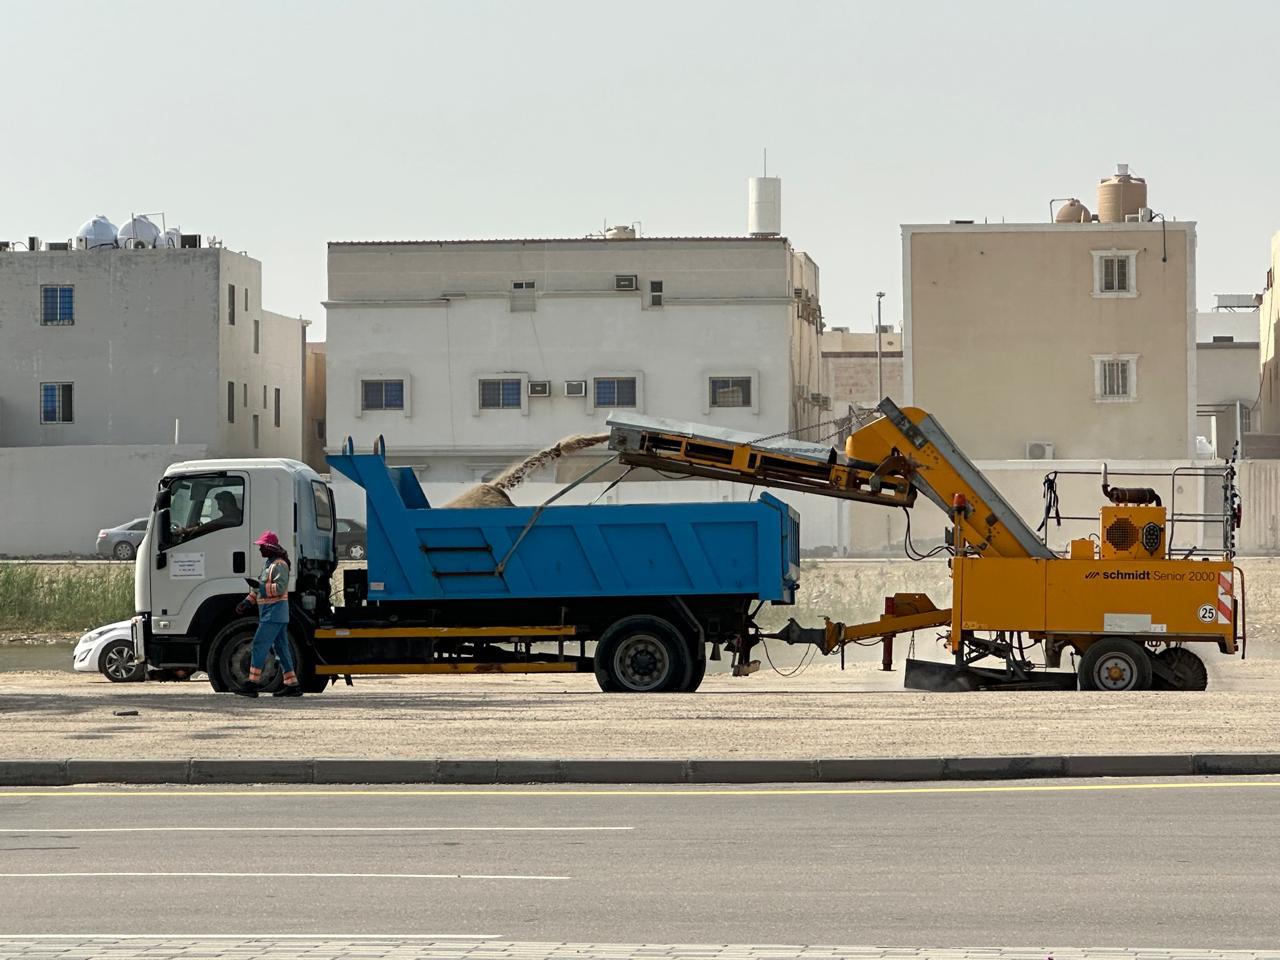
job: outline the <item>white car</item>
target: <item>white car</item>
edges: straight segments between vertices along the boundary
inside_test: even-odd
[[[73,668],[79,672],[100,672],[113,682],[129,682],[145,680],[146,674],[145,664],[138,661],[135,656],[131,632],[131,621],[127,620],[106,625],[87,632],[81,636],[73,651]]]

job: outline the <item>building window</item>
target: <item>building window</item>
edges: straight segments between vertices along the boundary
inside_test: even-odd
[[[326,423],[325,419],[321,418],[315,421],[316,439],[322,443],[326,442]]]
[[[244,308],[246,312],[249,310],[250,304],[250,291],[247,285],[244,289]]]
[[[242,404],[246,409],[248,405],[248,387],[247,383],[242,383]]]
[[[44,424],[69,423],[74,422],[73,395],[73,383],[41,383],[40,388],[40,422]]]
[[[264,410],[267,406],[267,394],[268,388],[264,383],[262,390],[262,406]]]
[[[228,319],[229,325],[235,325],[236,321],[236,289],[234,284],[228,284]]]
[[[362,410],[366,411],[387,410],[404,410],[404,380],[361,380]]]
[[[258,354],[260,351],[260,320],[255,317],[253,321],[253,350],[254,354]]]
[[[41,325],[72,325],[74,321],[74,287],[67,285],[42,285],[41,289]]]
[[[235,423],[235,384],[231,381],[227,381],[227,419],[228,423]]]
[[[605,407],[635,408],[637,399],[637,382],[635,377],[608,377],[594,379],[594,407]]]
[[[1095,387],[1095,400],[1099,402],[1122,402],[1131,401],[1137,398],[1136,356],[1109,357],[1094,357]]]
[[[752,377],[711,377],[709,381],[709,405],[714,408],[721,407],[750,407],[752,403]]]
[[[510,297],[510,312],[536,312],[536,303],[535,280],[521,280],[512,282],[512,291]]]
[[[280,388],[274,388],[274,406],[273,410],[274,426],[278,428],[281,426],[281,392]]]
[[[255,413],[251,418],[252,428],[252,445],[255,450],[259,449],[259,416]]]
[[[652,307],[661,307],[663,304],[663,297],[664,285],[663,281],[650,281],[649,286],[649,305]]]
[[[1094,251],[1094,297],[1132,297],[1137,295],[1136,286],[1136,251]]]
[[[1230,343],[1234,342],[1234,337],[1231,335],[1212,335],[1212,343]]]
[[[1242,406],[1240,410],[1241,416],[1241,427],[1242,433],[1248,433],[1252,431],[1252,412],[1251,408]]]
[[[479,384],[479,409],[521,409],[522,401],[521,390],[522,382],[519,378],[504,378],[500,379],[480,379]]]

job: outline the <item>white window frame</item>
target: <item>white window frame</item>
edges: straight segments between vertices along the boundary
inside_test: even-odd
[[[1139,355],[1135,354],[1092,355],[1094,374],[1094,402],[1099,403],[1131,403],[1138,400],[1138,365]],[[1128,392],[1127,396],[1103,396],[1103,364],[1109,362],[1124,362],[1128,364],[1128,375],[1127,380]]]
[[[1138,297],[1136,269],[1137,250],[1108,249],[1091,251],[1093,262],[1093,286],[1092,297],[1099,299],[1129,299]],[[1107,291],[1103,290],[1104,269],[1103,262],[1106,258],[1127,258],[1127,273],[1128,289],[1121,291]]]
[[[408,371],[398,370],[359,371],[356,376],[353,389],[354,417],[360,419],[367,415],[378,416],[401,416],[407,419],[411,416],[412,404],[412,379]],[[403,382],[404,398],[404,410],[363,410],[363,383],[368,380],[399,380]]]
[[[490,415],[500,415],[514,412],[518,409],[519,413],[524,416],[529,416],[528,382],[530,378],[528,372],[508,371],[480,371],[471,376],[468,387],[471,393],[471,408],[473,416]],[[481,408],[479,384],[481,380],[511,380],[517,378],[520,382],[520,407]]]
[[[591,372],[586,376],[587,384],[587,394],[585,398],[585,413],[594,414],[597,409],[608,411],[617,410],[633,410],[637,412],[644,412],[644,376],[641,371],[631,370],[596,370]],[[603,407],[597,408],[595,402],[595,380],[600,379],[615,379],[618,378],[634,378],[636,385],[636,402],[634,407]]]
[[[754,415],[759,415],[759,390],[760,376],[759,371],[754,369],[748,370],[739,369],[735,370],[711,369],[702,372],[702,412],[709,415],[714,411],[744,411],[748,410]],[[710,380],[720,378],[750,379],[751,404],[740,407],[734,407],[712,406],[710,396]]]

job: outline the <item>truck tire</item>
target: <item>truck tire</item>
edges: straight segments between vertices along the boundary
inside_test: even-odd
[[[1152,690],[1203,691],[1208,687],[1208,676],[1206,664],[1197,654],[1184,647],[1169,647],[1157,654],[1157,658],[1175,675],[1175,680],[1171,681],[1153,674]]]
[[[208,657],[208,669],[211,685],[219,692],[235,691],[247,684],[253,638],[257,627],[257,619],[243,618],[231,622],[219,632],[212,643]],[[277,660],[273,657],[268,659],[259,689],[266,692],[273,691],[283,684],[283,678]],[[290,632],[288,636],[296,666],[300,670],[305,670],[301,660],[299,645]]]
[[[647,615],[636,615],[623,618],[606,629],[596,644],[594,667],[600,689],[605,692],[655,693],[684,690],[688,684],[693,666],[688,647],[679,631],[665,619]]]
[[[681,688],[683,692],[696,692],[704,678],[707,667],[706,656],[693,660],[688,682]]]
[[[1123,692],[1151,689],[1152,671],[1149,657],[1142,645],[1133,640],[1119,637],[1107,637],[1091,643],[1082,656],[1078,672],[1080,690]]]

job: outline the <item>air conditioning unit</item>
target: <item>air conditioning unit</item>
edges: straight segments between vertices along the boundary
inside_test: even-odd
[[[821,409],[825,411],[831,410],[833,405],[831,396],[823,395],[821,401]]]
[[[50,242],[46,244],[46,250],[52,252],[67,252],[70,248],[70,242]]]
[[[551,386],[549,380],[529,380],[527,387],[528,396],[533,397],[549,397],[551,394]]]
[[[568,380],[564,382],[564,395],[567,397],[586,397],[586,380]]]
[[[615,275],[615,291],[635,291],[639,288],[637,275]]]
[[[1026,459],[1033,460],[1051,460],[1055,459],[1055,443],[1047,441],[1028,441],[1026,444]]]
[[[823,399],[823,395],[820,393],[810,393],[808,398],[810,403],[816,406],[821,406]]]
[[[199,234],[180,234],[180,241],[179,246],[183,249],[197,249],[201,246]]]

